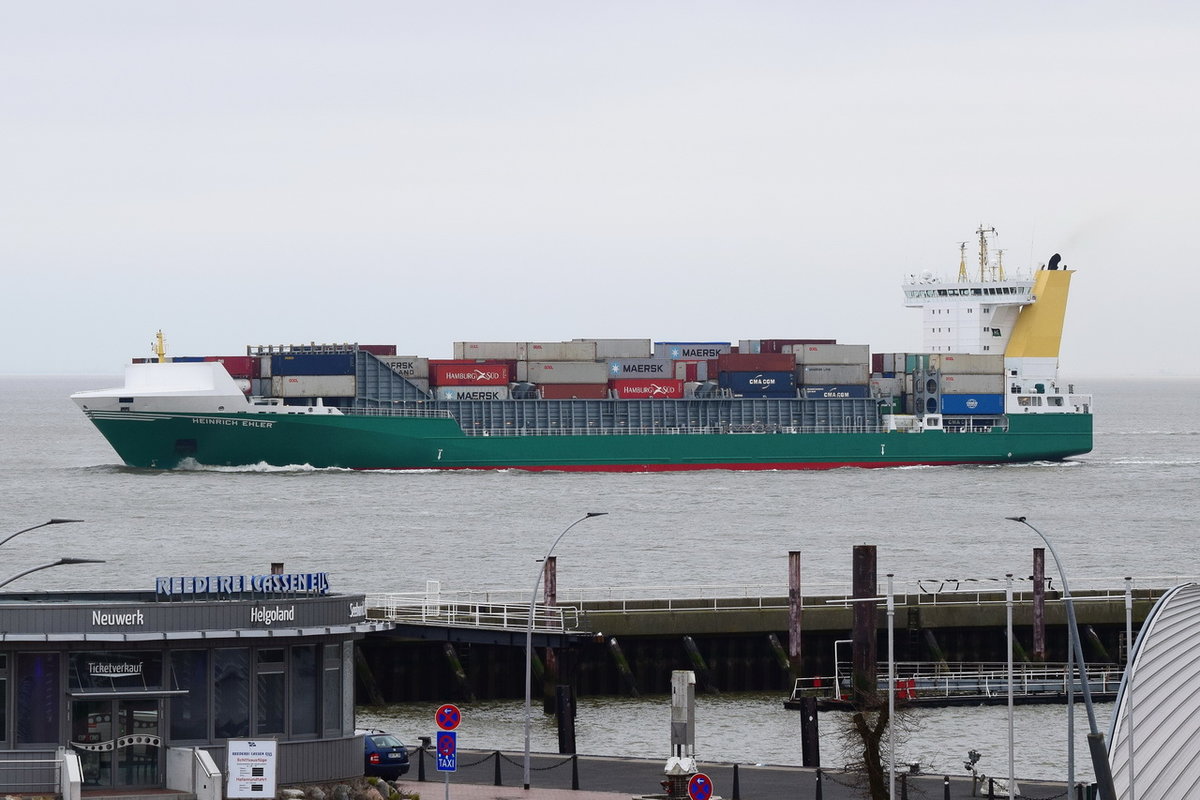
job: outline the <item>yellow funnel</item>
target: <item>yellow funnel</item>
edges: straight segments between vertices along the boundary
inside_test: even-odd
[[[1017,319],[1005,353],[1005,357],[1058,358],[1064,322],[1072,270],[1042,270],[1037,271],[1033,292],[1035,302],[1023,308]]]

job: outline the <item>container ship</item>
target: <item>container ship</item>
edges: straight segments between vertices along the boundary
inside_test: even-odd
[[[1058,358],[1071,276],[1058,257],[1024,277],[1009,278],[987,248],[992,229],[979,228],[979,271],[967,269],[964,246],[957,279],[912,274],[903,285],[906,306],[923,310],[924,351],[872,353],[869,346],[808,337],[695,342],[642,339],[581,339],[553,342],[455,342],[453,359],[410,356],[392,345],[326,344],[249,346],[243,356],[166,357],[159,335],[156,358],[134,359],[120,388],[76,393],[72,397],[128,466],[148,468],[261,465],[364,469],[503,469],[577,471],[765,470],[1007,463],[1065,459],[1092,450],[1092,398],[1058,382]]]

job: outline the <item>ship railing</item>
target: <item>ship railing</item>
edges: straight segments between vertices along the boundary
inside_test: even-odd
[[[896,678],[895,688],[899,699],[965,696],[1000,697],[1007,694],[1009,683],[1007,663],[927,662],[896,662],[894,666]],[[1082,693],[1083,679],[1078,668],[1070,672],[1066,664],[1033,664],[1013,663],[1012,694],[1021,697],[1044,695],[1057,696],[1066,695],[1069,690]],[[791,698],[794,702],[805,696],[826,697],[844,696],[850,692],[852,665],[847,662],[837,662],[834,676],[819,676],[795,679]],[[1088,687],[1092,693],[1111,694],[1117,692],[1125,670],[1116,664],[1088,664]],[[887,692],[887,663],[877,664],[878,690]]]
[[[386,619],[395,623],[429,626],[511,631],[526,630],[529,624],[530,608],[528,598],[523,602],[501,603],[460,598],[452,594],[432,596],[422,593],[396,594],[367,594],[366,599],[369,619]],[[565,633],[581,630],[579,609],[564,605],[534,604],[533,609],[533,631],[545,633]]]
[[[750,434],[874,433],[884,432],[883,426],[866,424],[843,426],[829,426],[825,425],[809,426],[748,423],[732,425],[686,426],[647,426],[631,427],[627,426],[609,427],[594,426],[588,427],[465,427],[464,432],[470,436],[493,437],[565,436],[662,436],[708,434]]]
[[[415,408],[363,407],[338,407],[344,415],[364,416],[397,417],[432,418],[454,418],[449,410],[419,407]]]

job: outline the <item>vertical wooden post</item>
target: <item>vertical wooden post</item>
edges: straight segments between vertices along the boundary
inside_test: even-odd
[[[802,660],[801,635],[802,601],[801,551],[789,551],[788,558],[789,602],[788,653],[789,671],[792,684],[804,674]]]
[[[553,648],[546,647],[544,653],[544,670],[542,688],[544,713],[551,714],[556,712],[556,687],[559,681],[559,674],[557,654]],[[552,555],[546,561],[543,577],[543,598],[544,606],[548,609],[556,605],[557,601],[557,576],[556,571],[557,557]]]
[[[867,601],[853,603],[852,660],[852,700],[856,708],[866,708],[874,702],[878,692],[877,661],[878,616],[876,603]],[[877,596],[876,549],[875,545],[858,545],[853,547],[853,598],[871,598]]]
[[[1038,662],[1045,662],[1046,658],[1045,625],[1045,548],[1034,548],[1033,554],[1033,659]]]

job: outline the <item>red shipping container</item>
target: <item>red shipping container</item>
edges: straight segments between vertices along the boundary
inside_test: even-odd
[[[432,385],[443,386],[506,385],[511,382],[513,366],[510,362],[495,361],[491,362],[461,361],[438,361],[430,360],[430,381]]]
[[[624,399],[661,398],[674,399],[683,398],[684,382],[679,380],[621,379],[610,380],[610,386],[615,390],[617,397]]]
[[[871,363],[872,367],[871,368],[873,373],[882,373],[889,370],[884,370],[884,359],[882,353],[873,353],[871,356],[872,360]]]
[[[782,353],[784,346],[788,345],[825,344],[837,344],[836,339],[762,339],[760,342],[760,353]]]
[[[227,356],[219,357],[212,356],[203,358],[207,362],[221,362],[232,378],[252,379],[260,377],[260,358],[256,356]]]
[[[717,359],[719,372],[766,371],[792,371],[795,367],[795,360],[793,355],[789,354],[771,353],[743,353],[719,355]]]
[[[606,399],[608,395],[608,383],[602,384],[543,384],[538,387],[540,396],[544,399]]]
[[[377,356],[393,356],[397,355],[397,350],[396,345],[364,345],[360,344],[359,349],[370,353]]]

